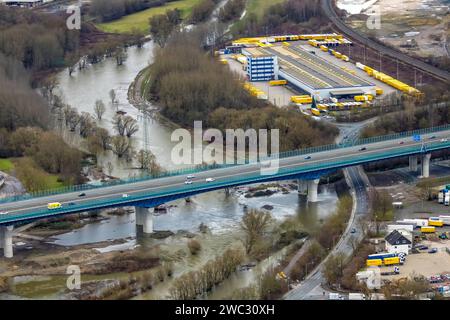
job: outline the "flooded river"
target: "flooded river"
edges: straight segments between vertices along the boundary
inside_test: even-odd
[[[154,222],[156,230],[182,230],[196,231],[200,223],[206,223],[213,232],[237,226],[243,213],[243,205],[247,203],[251,207],[259,208],[266,204],[275,207],[272,211],[276,218],[298,214],[305,226],[311,227],[321,218],[333,211],[337,198],[336,193],[332,190],[327,189],[319,195],[319,203],[312,205],[307,205],[297,197],[296,191],[289,194],[275,194],[269,197],[262,197],[247,199],[240,195],[234,195],[226,196],[223,190],[200,195],[194,197],[192,203],[186,203],[182,200],[172,202],[176,206],[169,210],[168,214],[155,217]],[[88,112],[92,114],[96,99],[102,99],[108,107],[105,114],[99,124],[114,134],[113,126],[111,121],[117,109],[110,102],[109,92],[112,88],[116,93],[116,98],[119,102],[119,108],[140,121],[140,131],[132,138],[136,150],[143,147],[143,119],[139,116],[139,111],[129,103],[127,96],[129,86],[139,72],[152,62],[153,50],[153,42],[146,42],[143,48],[132,47],[128,49],[128,58],[122,66],[117,66],[114,59],[107,59],[99,63],[78,71],[70,76],[67,70],[62,72],[58,75],[58,89],[64,100],[80,112]],[[64,245],[74,245],[111,239],[118,239],[135,235],[134,215],[118,217],[115,216],[108,220],[88,225],[76,231],[57,236],[56,243]],[[154,153],[159,164],[166,169],[172,169],[176,167],[170,159],[171,146],[175,145],[169,140],[173,128],[154,120],[148,120],[148,139],[150,146],[150,150]],[[109,161],[113,163],[113,175],[124,178],[136,173],[136,169],[131,169],[128,163],[119,161],[111,154],[106,154],[98,160],[104,164]]]
[[[295,190],[285,193],[279,192],[269,196],[246,199],[243,192],[232,192],[228,195],[223,191],[217,191],[195,196],[190,203],[180,200],[172,202],[167,213],[154,217],[154,230],[170,230],[174,232],[181,230],[196,232],[201,223],[207,224],[213,235],[219,235],[213,246],[223,247],[227,245],[222,236],[237,230],[244,211],[244,206],[251,208],[260,208],[266,205],[274,207],[271,211],[274,218],[281,220],[289,216],[296,216],[306,229],[311,231],[320,226],[321,222],[334,211],[338,198],[333,186],[321,186],[318,203],[308,204],[300,198]],[[107,59],[100,63],[75,72],[71,77],[66,69],[58,75],[58,90],[65,101],[80,112],[88,112],[92,114],[96,100],[102,99],[108,109],[99,125],[107,129],[114,135],[111,120],[117,110],[110,102],[109,91],[114,88],[119,103],[117,108],[139,120],[140,130],[133,138],[134,147],[138,150],[143,147],[143,124],[138,111],[128,101],[127,96],[128,88],[138,73],[152,61],[153,42],[147,42],[143,48],[132,47],[128,49],[128,57],[123,66],[117,66],[114,59]],[[120,239],[127,239],[126,243],[102,248],[103,252],[114,250],[121,250],[139,245],[144,246],[155,244],[147,237],[136,237],[135,215],[131,213],[123,216],[112,216],[108,219],[86,225],[79,229],[55,236],[51,243],[70,246]],[[147,124],[150,149],[155,155],[158,162],[164,169],[171,169],[175,167],[170,160],[170,147],[174,144],[169,140],[173,129],[166,124],[150,119]],[[50,279],[20,279],[15,286],[16,295],[37,298],[54,297],[64,284],[64,276],[57,276]],[[269,262],[259,265],[255,270],[238,272],[213,291],[211,298],[220,298],[228,296],[235,290],[253,282],[259,268],[264,268],[277,259],[276,254]],[[129,164],[119,161],[109,152],[99,157],[99,162],[105,166],[108,161],[114,164],[112,175],[124,178],[134,174],[136,170],[130,168]],[[153,294],[159,291],[155,289],[150,294],[139,298],[157,298]],[[214,258],[214,248],[206,259]]]

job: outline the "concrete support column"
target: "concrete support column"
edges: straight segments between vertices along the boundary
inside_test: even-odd
[[[147,208],[135,206],[136,218],[136,225],[138,226],[142,226],[143,228],[143,232],[147,234],[152,233],[153,233],[153,213]]]
[[[135,207],[135,218],[136,226],[142,226],[142,216],[141,209],[144,209],[140,207]]]
[[[308,180],[308,202],[317,202],[318,200],[318,187],[320,179],[316,179],[314,180]]]
[[[298,189],[298,194],[301,195],[307,195],[308,185],[306,180],[297,179]]]
[[[431,155],[430,153],[423,155],[422,160],[422,177],[424,178],[428,178],[429,176],[429,170],[430,165]]]
[[[13,243],[12,239],[13,233],[13,226],[0,226],[0,238],[1,248],[3,248],[4,256],[4,257],[8,258],[12,258],[13,256]]]
[[[409,170],[412,172],[417,172],[418,168],[418,156],[410,156],[409,159]]]
[[[151,213],[149,209],[146,210],[148,211],[144,214],[143,219],[143,231],[145,234],[149,234],[153,233],[153,216],[152,211]]]

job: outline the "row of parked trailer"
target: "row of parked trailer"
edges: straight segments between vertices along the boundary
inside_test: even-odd
[[[258,37],[241,38],[234,41],[232,43],[233,46],[246,46],[251,45],[266,44],[270,43],[291,41],[308,40],[312,40],[323,41],[327,40],[334,39],[338,41],[342,41],[344,43],[349,43],[349,41],[345,39],[342,35],[334,33],[329,34],[317,34],[295,35],[282,35],[278,36]]]
[[[366,265],[369,266],[385,266],[402,264],[405,262],[406,258],[406,254],[404,253],[380,253],[376,254],[373,254],[369,255],[366,261]]]
[[[445,188],[440,190],[438,194],[438,201],[440,204],[444,204],[445,206],[449,206],[450,204],[450,185],[447,185]]]
[[[416,228],[420,228],[421,232],[424,233],[435,233],[436,231],[436,227],[442,227],[445,225],[450,225],[450,215],[440,215],[437,217],[430,217],[427,219],[406,219],[400,220],[395,223],[400,224],[405,224],[412,225]]]
[[[244,89],[248,91],[251,95],[256,97],[259,99],[267,100],[268,98],[267,94],[263,91],[258,88],[247,82],[245,82],[244,85]]]
[[[356,67],[366,72],[370,76],[389,85],[394,88],[403,92],[407,94],[419,97],[423,95],[419,90],[404,83],[386,74],[376,70],[361,63],[357,61]]]

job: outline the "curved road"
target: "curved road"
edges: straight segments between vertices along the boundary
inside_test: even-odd
[[[399,51],[390,48],[370,39],[362,33],[346,25],[337,15],[334,9],[333,0],[321,0],[321,6],[323,11],[338,29],[349,37],[363,44],[384,54],[404,62],[425,72],[438,79],[446,82],[450,82],[450,73],[428,64],[420,60],[407,55]]]

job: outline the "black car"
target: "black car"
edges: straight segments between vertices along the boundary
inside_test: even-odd
[[[68,203],[69,206],[72,206],[77,205],[73,202]]]
[[[360,151],[364,151],[368,149],[365,147],[363,147],[358,150]]]
[[[84,193],[80,193],[79,196],[80,197],[82,197],[86,196],[86,193],[82,192]]]

